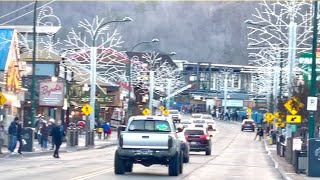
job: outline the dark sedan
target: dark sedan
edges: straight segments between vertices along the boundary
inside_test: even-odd
[[[187,141],[190,145],[190,151],[194,151],[198,152],[201,151],[205,151],[206,156],[207,155],[211,155],[211,150],[212,144],[211,139],[212,135],[209,135],[209,134],[205,128],[199,128],[196,127],[192,128],[185,128],[183,131],[184,134]]]

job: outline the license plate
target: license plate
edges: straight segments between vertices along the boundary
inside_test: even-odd
[[[192,145],[196,145],[198,143],[196,142],[191,142],[190,144]]]
[[[138,154],[147,155],[152,155],[153,153],[153,151],[151,150],[142,150],[138,151]]]

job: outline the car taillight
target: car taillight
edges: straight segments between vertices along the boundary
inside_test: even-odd
[[[188,137],[189,136],[185,136],[186,140]]]
[[[123,143],[123,137],[124,136],[120,135],[119,140],[119,145],[122,149]]]
[[[253,126],[255,126],[255,123],[253,123]]]
[[[204,135],[202,135],[201,134],[200,139],[205,139],[209,140],[209,138],[208,134]]]
[[[168,146],[170,149],[173,145],[173,140],[171,136],[169,136],[168,139]]]

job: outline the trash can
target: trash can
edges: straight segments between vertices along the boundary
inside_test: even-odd
[[[34,136],[33,129],[31,128],[27,128],[27,127],[22,129],[22,140],[25,141],[25,144],[22,145],[22,149],[21,150],[25,152],[32,152],[33,150],[33,142]]]
[[[307,171],[307,175],[311,177],[320,177],[320,170],[319,172],[320,166],[320,138],[313,138],[308,140],[308,163],[307,167],[308,167]]]
[[[119,125],[117,129],[117,137],[119,138],[122,131],[125,131],[126,126],[124,125]]]
[[[293,165],[295,169],[295,172],[298,174],[302,172],[307,170],[307,151],[295,150],[293,154]]]
[[[76,128],[68,128],[67,135],[67,146],[74,147],[72,146],[77,146],[78,144],[78,129]]]

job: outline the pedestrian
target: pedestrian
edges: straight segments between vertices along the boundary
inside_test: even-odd
[[[5,129],[3,123],[3,121],[0,121],[0,154],[4,154],[2,152],[2,146],[4,145],[5,135],[6,134]]]
[[[97,129],[98,137],[100,140],[102,136],[103,128],[101,126],[101,124]]]
[[[38,119],[35,124],[35,131],[37,134],[37,139],[40,146],[42,147],[42,139],[40,129],[42,125],[43,120],[43,116],[39,115],[36,117]]]
[[[61,129],[62,124],[61,126],[61,121],[58,121],[57,124],[52,130],[50,135],[52,136],[53,141],[55,145],[55,148],[53,156],[55,158],[60,158],[59,155],[59,150],[62,143],[62,142],[63,133],[61,131],[62,127]]]
[[[52,129],[56,126],[55,121],[52,117],[49,121],[48,126],[48,131],[47,129],[48,133],[48,136],[49,134],[48,140],[51,145],[51,149],[49,150],[53,150],[54,148],[54,142],[52,137],[51,134]]]
[[[110,138],[112,132],[110,126],[109,122],[108,124],[107,122],[108,127],[109,127],[107,131],[107,139],[111,139]]]
[[[106,134],[108,137],[108,133],[107,135],[109,128],[109,126],[107,122],[105,122],[102,126],[104,133],[104,139],[106,139]]]
[[[21,154],[23,153],[21,152],[23,144],[22,139],[22,121],[18,121],[17,130],[17,140],[19,143],[18,153]]]
[[[9,137],[9,142],[8,149],[10,153],[14,153],[14,149],[16,148],[17,138],[17,127],[19,119],[18,117],[15,117],[13,123],[12,121],[8,129]]]
[[[42,148],[45,150],[47,150],[48,140],[48,134],[47,121],[43,121],[40,131],[41,133]]]
[[[261,126],[259,133],[259,140],[260,142],[263,138],[264,140],[264,131],[262,127]]]

